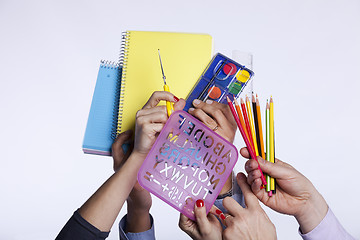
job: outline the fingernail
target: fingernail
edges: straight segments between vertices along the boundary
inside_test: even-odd
[[[241,176],[240,175],[242,174],[238,173],[236,176],[236,178],[240,180]]]
[[[174,97],[174,101],[177,102],[179,101],[179,97],[178,99],[175,95]]]
[[[202,102],[200,100],[196,99],[194,101],[193,99],[193,104],[196,105],[200,104]]]
[[[215,210],[217,211],[215,211],[217,215],[223,214],[222,213],[222,211],[218,209]]]
[[[213,100],[208,100],[210,99],[206,100],[207,105],[208,104],[212,104],[213,102]]]
[[[196,206],[199,207],[203,207],[204,205],[204,201],[202,199],[198,199],[196,202]]]
[[[223,220],[225,220],[226,217],[225,216],[222,212],[220,215],[220,218]]]
[[[189,108],[189,110],[187,111],[191,112],[195,110],[194,108]]]

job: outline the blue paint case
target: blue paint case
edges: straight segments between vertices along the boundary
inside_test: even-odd
[[[254,75],[254,72],[245,66],[240,64],[220,53],[217,53],[213,58],[189,94],[186,100],[186,104],[184,110],[187,111],[192,105],[192,100],[197,99],[204,101],[208,99],[221,103],[226,104],[227,102],[226,96],[238,98],[246,85]]]

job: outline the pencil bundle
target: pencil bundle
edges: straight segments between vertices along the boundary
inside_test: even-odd
[[[271,162],[275,163],[274,131],[274,105],[272,96],[269,101],[267,100],[265,113],[266,139],[266,150],[264,143],[260,106],[257,93],[256,96],[252,93],[252,105],[248,96],[246,96],[245,101],[241,98],[240,101],[241,109],[236,99],[234,97],[235,108],[236,106],[236,112],[230,99],[228,97],[228,103],[247,147],[253,159],[257,160],[256,156],[260,156],[264,159]],[[268,175],[264,176],[258,162],[258,168],[261,173],[263,186],[270,196],[276,192],[276,188],[275,179]]]

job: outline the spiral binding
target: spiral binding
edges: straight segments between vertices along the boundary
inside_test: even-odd
[[[109,68],[117,68],[121,65],[119,63],[112,61],[105,60],[101,60],[100,62],[100,66],[102,67]]]
[[[124,93],[126,85],[127,64],[128,56],[128,52],[130,41],[130,32],[122,32],[122,38],[120,50],[119,64],[122,69],[121,79],[120,84],[119,93],[118,114],[117,118],[116,135],[120,134],[121,130],[123,112],[124,98]]]

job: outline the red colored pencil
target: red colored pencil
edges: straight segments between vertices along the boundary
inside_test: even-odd
[[[228,96],[227,97],[227,101],[233,115],[243,138],[250,154],[251,158],[255,159],[257,161],[258,165],[258,169],[260,170],[262,183],[265,185],[267,184],[266,180],[261,169],[259,164],[255,153],[254,152],[253,148],[252,148],[250,143],[240,122],[239,118],[236,113],[236,111],[233,105]]]

